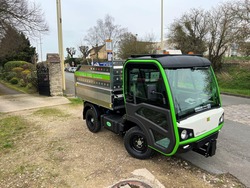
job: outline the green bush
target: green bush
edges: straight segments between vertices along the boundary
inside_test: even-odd
[[[12,78],[17,77],[17,73],[15,72],[6,72],[5,75],[5,77],[6,75],[5,80],[10,81]]]
[[[37,84],[38,86],[37,79],[37,72],[35,71],[31,71],[30,74],[27,75],[27,82],[32,84],[33,87],[37,88],[38,87]]]
[[[14,67],[12,70],[12,72],[21,73],[24,69],[21,67]]]
[[[18,84],[18,79],[15,77],[11,79],[10,82],[10,83],[14,85]]]
[[[29,63],[25,63],[27,64],[23,64],[22,67],[25,71],[27,69],[30,70],[34,70],[36,68],[33,64]]]
[[[19,67],[15,67],[8,73],[16,73],[16,76],[14,76],[20,79],[22,78],[22,75],[21,74],[23,70],[23,68]]]
[[[35,89],[36,91],[37,86],[37,82],[36,69],[35,65],[32,64],[24,61],[9,61],[4,65],[3,74],[1,75],[2,79],[3,79],[12,84],[18,84],[19,87],[25,87],[29,89]]]
[[[4,69],[6,72],[10,71],[14,68],[17,67],[21,67],[22,68],[24,66],[29,66],[30,63],[23,61],[10,61],[4,64]]]
[[[31,71],[27,69],[23,71],[22,70],[22,75],[26,77],[27,75],[31,73]]]
[[[2,73],[1,74],[1,78],[2,80],[6,80],[6,76],[7,78],[8,73],[4,72]]]
[[[27,87],[25,86],[27,85],[23,79],[20,79],[19,82],[19,86],[23,87]]]
[[[27,69],[21,72],[21,74],[22,78],[26,81],[28,80],[30,75],[31,75],[31,71]]]
[[[32,87],[34,86],[30,83],[28,83],[26,87],[28,89],[34,88]]]

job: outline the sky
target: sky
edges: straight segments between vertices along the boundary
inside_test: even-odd
[[[103,19],[108,14],[114,18],[114,23],[128,29],[128,31],[134,34],[137,34],[139,39],[144,37],[149,34],[154,34],[156,41],[160,41],[161,29],[161,0],[92,0],[61,0],[62,21],[63,39],[63,48],[74,47],[77,49],[81,45],[87,45],[85,41],[83,40],[89,28],[95,26],[98,19]],[[39,55],[39,61],[46,60],[46,53],[58,53],[57,19],[56,0],[33,0],[42,10],[49,27],[49,33],[41,36],[41,39],[32,39],[31,44],[36,47]],[[167,33],[170,25],[175,19],[179,19],[183,14],[194,8],[209,10],[213,7],[216,7],[219,3],[229,1],[227,0],[164,0],[163,4],[164,20],[164,33]],[[66,56],[66,50],[64,50],[64,56]]]

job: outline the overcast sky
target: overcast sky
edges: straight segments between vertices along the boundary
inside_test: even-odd
[[[134,34],[138,34],[138,38],[143,38],[145,35],[153,33],[157,40],[160,41],[161,19],[161,0],[85,0],[61,0],[62,8],[63,40],[64,48],[69,47],[74,47],[77,49],[80,44],[86,45],[83,39],[88,29],[96,24],[96,20],[104,18],[107,13],[115,18],[115,23],[127,29]],[[57,23],[56,0],[32,0],[39,5],[43,11],[50,30],[48,34],[41,37],[41,45],[39,40],[35,40],[31,41],[33,46],[36,48],[40,58],[41,53],[40,46],[42,47],[43,60],[45,60],[47,53],[58,53]],[[164,10],[164,33],[166,33],[169,26],[173,21],[192,8],[201,8],[207,10],[218,5],[218,4],[229,0],[164,0],[163,6]],[[66,57],[66,49],[64,53]]]

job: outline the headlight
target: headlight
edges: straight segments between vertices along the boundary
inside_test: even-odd
[[[183,140],[187,139],[188,135],[187,132],[188,131],[184,129],[183,131],[182,129],[181,136],[182,141]]]
[[[178,128],[178,130],[180,141],[183,141],[194,137],[194,134],[192,129],[184,128]]]
[[[224,113],[223,113],[220,118],[219,121],[219,125],[224,122]]]

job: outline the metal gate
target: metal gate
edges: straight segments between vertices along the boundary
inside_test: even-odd
[[[41,63],[37,65],[37,74],[38,90],[39,94],[42,95],[50,96],[50,85],[49,74],[49,70],[48,65],[44,64],[45,63]]]

